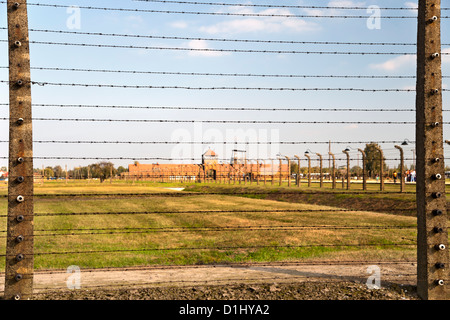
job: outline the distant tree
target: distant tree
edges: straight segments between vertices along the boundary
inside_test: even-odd
[[[90,170],[92,179],[93,178],[99,178],[102,183],[105,179],[106,179],[110,178],[112,170],[113,177],[117,172],[117,171],[114,167],[113,163],[109,162],[101,162],[94,164],[90,165]]]
[[[44,176],[48,178],[53,177],[54,177],[54,172],[52,167],[46,167],[44,170]]]
[[[368,172],[368,176],[372,177],[376,176],[374,175],[380,173],[380,154],[377,148],[379,145],[375,143],[370,143],[372,144],[366,144],[366,146],[364,150],[366,157],[365,165],[366,167],[366,171]],[[384,162],[383,163],[383,170],[384,168],[385,170],[386,166],[385,158],[383,158]]]
[[[58,178],[62,177],[64,172],[63,171],[61,166],[57,165],[58,166],[53,167],[54,177]]]
[[[354,166],[350,169],[350,173],[353,175],[357,176],[361,176],[362,174],[362,168],[359,166]]]
[[[120,174],[126,172],[128,172],[128,169],[124,168],[126,167],[120,166],[117,168],[117,173]]]
[[[290,163],[290,170],[291,174],[297,174],[298,170],[298,164],[296,162],[292,161]]]

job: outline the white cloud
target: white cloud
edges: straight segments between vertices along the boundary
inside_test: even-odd
[[[328,6],[333,7],[331,6],[340,7],[355,7],[364,6],[364,2],[356,2],[348,0],[338,0],[334,1],[330,1],[328,4]]]
[[[416,63],[416,55],[403,55],[391,59],[385,62],[376,64],[370,64],[370,68],[378,70],[387,71],[396,71],[403,68],[410,67],[415,67]]]
[[[418,7],[418,3],[416,2],[405,2],[405,7],[413,9],[417,9]]]
[[[416,55],[403,55],[391,59],[386,61],[382,63],[374,64],[370,64],[369,67],[373,69],[384,71],[396,71],[403,68],[416,68]],[[442,55],[441,59],[443,64],[446,64],[450,63],[450,48],[442,49]]]
[[[230,52],[210,51],[203,51],[199,50],[201,51],[189,51],[189,55],[192,56],[213,57],[217,57],[230,55]],[[207,41],[203,40],[193,40],[188,42],[187,47],[193,49],[210,49],[209,45],[208,45]]]
[[[412,15],[417,15],[417,13],[418,3],[416,2],[405,2],[404,5],[406,8],[410,8],[412,10],[410,10],[405,11]]]
[[[135,29],[143,28],[145,25],[145,21],[142,16],[134,15],[129,15],[131,16],[126,16],[124,19],[127,26],[132,28]]]
[[[341,15],[345,13],[344,9],[303,9],[306,14],[317,16],[322,16],[327,15],[325,16],[334,15]],[[331,1],[326,5],[329,7],[364,7],[366,3],[362,2],[358,2],[347,0],[337,0],[335,1]]]
[[[442,50],[442,53],[446,53],[446,55],[442,55],[442,63],[450,63],[450,48],[447,48]]]
[[[414,85],[406,85],[408,86],[403,86],[402,89],[405,90],[416,90],[416,86]]]
[[[359,126],[356,124],[352,124],[344,126],[344,129],[347,130],[352,130],[359,129]]]
[[[304,20],[297,18],[267,17],[247,17],[243,18],[228,20],[207,26],[200,27],[200,31],[212,34],[232,34],[258,32],[268,32],[272,33],[285,32],[298,32],[313,31],[319,29],[319,25],[313,22],[308,22]],[[232,8],[232,12],[237,13],[254,13],[268,15],[293,15],[289,10],[281,9],[271,9],[255,12],[251,9],[247,8]]]
[[[184,21],[174,21],[176,22],[171,22],[169,25],[170,27],[178,29],[186,29],[188,27],[188,23]]]

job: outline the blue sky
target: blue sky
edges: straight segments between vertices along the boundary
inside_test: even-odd
[[[262,141],[374,141],[414,139],[414,125],[292,124],[260,124],[124,123],[35,121],[34,126],[34,140],[160,141],[185,140],[207,141],[214,139],[229,142],[226,146],[212,143],[199,146],[87,144],[34,144],[35,157],[193,157],[198,158],[207,147],[215,149],[221,158],[230,158],[234,140],[251,139]],[[131,12],[80,9],[80,29],[70,30],[66,22],[73,16],[63,8],[29,6],[29,27],[35,29],[164,36],[300,41],[375,42],[415,43],[416,39],[416,19],[381,19],[381,29],[368,29],[366,19],[252,17]],[[415,75],[415,55],[313,55],[104,48],[31,44],[31,67],[43,67],[182,72],[315,75]],[[124,89],[42,86],[32,86],[33,104],[64,104],[211,107],[286,108],[376,108],[391,109],[414,108],[415,94],[411,92],[378,92],[298,91],[292,92],[239,90]],[[319,79],[195,76],[48,71],[32,70],[32,80],[40,82],[203,87],[255,87],[405,89],[415,87],[415,79]],[[213,111],[34,107],[33,117],[56,118],[135,119],[315,121],[414,121],[414,112],[391,112]],[[415,52],[414,46],[373,46],[274,44],[127,38],[30,32],[30,41],[40,41],[137,46],[255,50],[402,52]],[[233,7],[142,2],[120,0],[96,1],[40,2],[84,6],[208,12],[333,15],[357,14],[371,16],[364,10],[271,9],[254,7]],[[267,0],[263,1],[226,1],[232,3],[294,5],[415,7],[414,1],[307,1]],[[254,146],[238,145],[239,149],[247,149],[250,157],[269,158],[279,153],[290,156],[303,154],[306,149],[327,155],[328,145],[284,145]],[[75,166],[91,163],[96,160],[35,160],[35,167],[61,165]],[[0,42],[0,66],[8,66],[7,45]],[[448,20],[442,20],[442,43],[450,43]],[[416,16],[416,10],[406,11],[381,11],[382,15]],[[382,145],[388,157],[398,157],[398,151],[390,144]],[[8,140],[7,121],[2,121],[0,128],[0,140]],[[0,4],[0,27],[6,26],[6,5]],[[0,102],[8,102],[8,87],[0,85]],[[342,159],[345,146],[334,144],[331,150]],[[449,60],[447,55],[443,59],[443,75],[450,75]],[[0,80],[8,80],[7,69],[0,69]],[[111,160],[117,165],[126,165],[133,160]],[[0,144],[0,154],[7,156],[7,144]],[[405,148],[406,157],[412,158],[413,145]],[[7,106],[2,106],[1,117],[8,117]],[[0,29],[0,39],[7,39],[7,32]],[[444,94],[444,108],[449,107]],[[444,87],[448,88],[448,79],[444,79]],[[353,144],[352,149],[365,146]],[[0,160],[0,165],[6,165],[6,160]],[[450,7],[443,0],[443,7]]]

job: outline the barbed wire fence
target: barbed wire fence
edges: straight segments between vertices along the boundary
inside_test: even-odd
[[[367,10],[360,6],[348,7],[312,5],[254,4],[151,0],[129,2],[129,7],[76,6],[20,1],[0,1],[8,15],[8,27],[0,26],[2,43],[9,45],[10,65],[0,65],[0,71],[9,71],[9,79],[0,79],[10,90],[10,102],[0,102],[4,111],[9,106],[10,114],[0,119],[10,124],[10,138],[0,140],[0,145],[9,144],[9,156],[3,155],[0,160],[9,160],[9,190],[3,197],[8,199],[8,213],[0,215],[7,223],[0,233],[7,244],[1,256],[5,262],[5,299],[30,299],[35,291],[68,290],[67,286],[34,285],[34,275],[64,274],[68,266],[81,265],[85,273],[143,270],[157,272],[169,268],[204,268],[225,263],[232,268],[279,266],[425,265],[426,271],[399,270],[383,277],[383,281],[416,281],[422,298],[448,298],[447,210],[445,203],[445,157],[439,136],[447,122],[441,120],[442,102],[433,100],[433,120],[411,117],[419,108],[404,103],[422,92],[399,81],[419,79],[416,75],[348,74],[333,72],[333,62],[321,69],[321,64],[335,57],[345,66],[370,57],[420,57],[422,42],[301,41],[297,40],[205,37],[123,32],[91,32],[44,27],[28,28],[27,8],[31,8],[36,15],[74,9],[96,15],[119,13],[190,17],[205,19],[232,18],[273,19],[277,22],[297,19],[348,22],[368,20],[368,14],[333,12]],[[376,208],[358,209],[301,205],[254,208],[248,202],[215,207],[210,197],[240,196],[244,199],[260,196],[264,199],[274,194],[273,184],[278,196],[344,196],[373,195],[387,202],[390,196],[402,197],[416,194],[415,184],[393,186],[384,168],[387,163],[399,169],[400,181],[406,180],[404,161],[409,162],[413,171],[421,165],[427,170],[416,183],[426,183],[427,197],[410,208],[385,207],[380,210],[398,216],[419,212],[422,205],[427,207],[427,257],[420,253],[417,260],[405,258],[402,251],[397,255],[396,249],[422,250],[423,222],[369,222],[359,216]],[[200,187],[192,192],[141,191],[117,192],[106,187],[99,193],[80,186],[72,190],[34,192],[36,165],[64,162],[75,166],[78,161],[111,161],[129,164],[129,170],[116,178],[126,182],[193,183]],[[239,281],[296,281],[302,277],[290,276],[242,277],[238,273],[229,278],[212,280],[176,279],[160,281],[134,281],[123,284],[95,284],[84,288],[142,287],[163,284],[190,285]],[[431,25],[450,19],[435,8],[432,16],[424,18],[417,8],[395,7],[377,7],[383,13],[378,19],[394,23],[416,22]],[[181,67],[173,53],[203,58],[211,57],[252,56],[243,63],[235,63],[224,72],[217,63],[203,62],[208,72]],[[346,259],[300,259],[308,252],[364,251],[370,247],[385,252],[388,258]],[[368,153],[357,151],[369,145],[377,145],[372,161],[380,164],[379,181],[368,181],[369,172],[351,175],[351,164],[363,169]],[[298,59],[309,57],[317,72],[280,72],[274,65],[286,56]],[[241,137],[193,135],[185,128],[200,124],[233,128]],[[423,138],[418,142],[411,138],[420,124],[440,131],[433,141],[432,153],[424,156]],[[248,126],[286,128],[291,138],[270,140],[267,135],[245,136]],[[360,126],[374,130],[357,137],[339,138],[339,134],[353,126]],[[426,98],[437,99],[450,90],[434,81]],[[427,62],[442,62],[450,53],[440,48],[426,55]],[[280,252],[293,261],[258,261],[258,255],[265,252],[270,256]],[[150,68],[134,69],[128,62],[139,58],[131,51],[146,56]],[[205,145],[220,147],[222,156],[201,157]],[[256,152],[247,156],[248,148],[275,146],[276,152]],[[57,203],[73,201],[78,205],[65,210],[57,205],[44,205],[49,200]],[[430,180],[435,162],[440,165],[438,186]],[[334,102],[336,92],[345,95],[346,106],[337,107]],[[155,60],[168,57],[167,71],[161,71]],[[342,221],[318,219],[322,214],[341,215]],[[321,14],[294,14],[289,10],[321,10]],[[125,210],[116,200],[128,199],[136,204]],[[352,99],[370,94],[363,104],[353,106]],[[296,45],[295,49],[266,49],[273,45]],[[389,231],[393,240],[380,241],[382,231]],[[105,210],[99,210],[95,201],[109,200]],[[323,129],[336,139],[316,138]],[[249,219],[242,225],[231,219],[232,215]],[[326,101],[309,106],[304,103],[320,97]],[[171,138],[153,138],[162,132],[172,132]],[[257,104],[241,106],[249,95]],[[179,6],[170,9],[148,8],[153,5]],[[432,73],[445,80],[439,65]],[[162,200],[181,198],[172,207]],[[78,176],[79,180],[92,180],[89,172]],[[147,101],[171,101],[176,105],[156,104]],[[94,227],[90,224],[97,216],[103,222]],[[243,149],[246,156],[235,156],[230,153]],[[210,48],[205,43],[219,43],[223,48]],[[207,189],[211,183],[222,184],[222,188]],[[63,228],[52,219],[66,219]],[[440,34],[433,28],[435,39],[440,45]],[[296,94],[318,95],[308,100]],[[179,255],[189,262],[179,267]],[[63,257],[63,266],[50,257]],[[163,99],[151,98],[162,90]],[[177,154],[173,146],[185,146]],[[361,229],[366,235],[353,236]],[[210,12],[212,6],[224,8]],[[170,41],[189,41],[175,45]],[[438,1],[422,1],[430,5]],[[432,197],[441,201],[437,206]],[[389,98],[374,98],[379,94]],[[257,67],[247,69],[253,62]]]

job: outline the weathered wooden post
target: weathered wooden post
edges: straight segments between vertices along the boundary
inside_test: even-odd
[[[445,192],[445,169],[443,149],[442,84],[441,57],[441,35],[440,27],[441,13],[440,0],[419,0],[418,15],[417,64],[416,105],[416,164],[417,180],[416,191],[418,235],[417,242],[417,293],[423,299],[437,300],[450,299],[449,280],[449,260],[447,224],[448,222]]]
[[[27,2],[24,0],[20,2],[8,0],[7,5],[9,58],[9,142],[9,172],[8,195],[7,230],[6,251],[5,280],[4,296],[6,300],[15,299],[31,299],[33,292],[34,259],[33,222],[34,213],[33,202],[33,153],[32,112],[31,89],[29,43],[28,30]]]

